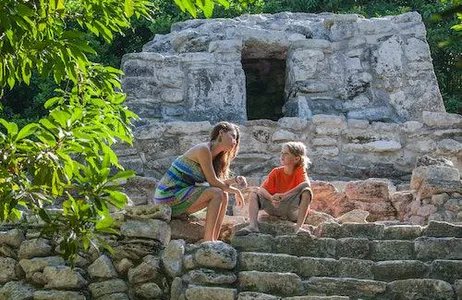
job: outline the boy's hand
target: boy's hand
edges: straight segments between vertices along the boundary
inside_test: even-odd
[[[283,200],[282,194],[281,193],[277,193],[273,195],[272,195],[271,199],[272,203],[275,208],[278,208],[281,200]]]
[[[272,197],[272,201],[276,201],[278,202],[283,200],[284,198],[284,194],[282,193],[275,193]]]

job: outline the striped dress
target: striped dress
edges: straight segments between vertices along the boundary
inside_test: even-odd
[[[165,174],[159,182],[156,188],[153,201],[157,204],[166,204],[170,206],[172,210],[172,215],[178,215],[186,211],[209,186],[201,186],[195,185],[206,182],[205,176],[201,168],[200,164],[184,156],[180,156],[174,160],[172,164]]]

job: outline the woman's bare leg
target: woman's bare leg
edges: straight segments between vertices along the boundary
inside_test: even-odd
[[[297,220],[297,225],[296,223],[295,231],[298,232],[303,224],[304,224],[308,214],[309,208],[311,201],[311,195],[310,191],[305,191],[301,194],[301,198]]]
[[[228,193],[225,192],[224,191],[222,200],[221,205],[218,216],[217,221],[215,225],[214,232],[213,236],[215,241],[218,240],[222,225],[224,218],[224,217],[226,214],[228,204],[228,200],[229,198]]]
[[[204,241],[214,241],[214,229],[217,223],[223,198],[223,192],[220,188],[210,187],[205,190],[194,203],[190,206],[186,212],[189,214],[196,212],[206,207],[207,207],[206,219],[205,224]]]

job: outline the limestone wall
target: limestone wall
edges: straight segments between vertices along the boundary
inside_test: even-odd
[[[337,217],[356,208],[369,212],[368,221],[398,220],[423,225],[430,220],[442,220],[452,222],[462,222],[462,183],[460,177],[462,162],[462,116],[453,114],[430,112],[423,112],[423,122],[409,121],[401,124],[349,119],[332,115],[314,115],[311,122],[298,118],[282,118],[277,122],[266,120],[248,121],[240,125],[241,135],[240,152],[232,164],[233,173],[247,176],[250,186],[258,186],[272,168],[279,165],[279,155],[282,143],[292,140],[299,140],[306,144],[312,164],[308,171],[315,191],[315,198],[312,204],[312,209]],[[150,203],[158,179],[163,175],[174,159],[196,143],[207,141],[212,124],[208,122],[169,122],[137,127],[134,148],[117,150],[122,164],[127,168],[136,170],[139,176],[130,180],[125,187],[134,205]],[[431,162],[419,165],[418,158],[425,155],[437,158],[447,157],[441,166]],[[229,214],[247,217],[246,211],[233,211],[230,206]]]
[[[298,117],[309,120],[315,114],[329,114],[370,121],[401,122],[421,119],[423,111],[445,112],[433,68],[424,25],[419,14],[413,12],[401,15],[382,18],[365,19],[357,15],[286,13],[271,15],[250,15],[229,19],[191,20],[173,25],[170,34],[156,35],[152,41],[145,45],[142,52],[125,55],[121,65],[124,71],[123,88],[128,95],[128,105],[142,117],[141,124],[163,121],[209,121],[213,123],[222,120],[241,122],[247,120],[247,109],[253,103],[246,103],[246,79],[243,67],[248,60],[271,59],[285,62],[285,91],[282,115],[289,117]]]
[[[240,124],[241,135],[240,152],[231,165],[236,174],[244,175],[255,179],[252,183],[257,184],[274,167],[279,165],[279,155],[282,142],[294,140],[302,141],[308,147],[308,156],[313,160],[309,172],[311,179],[329,179],[336,180],[365,179],[373,177],[386,178],[395,181],[409,183],[411,174],[416,162],[416,158],[423,155],[429,155],[433,157],[448,157],[457,169],[462,170],[462,115],[433,112],[423,112],[422,122],[414,121],[399,123],[369,122],[365,120],[349,119],[333,115],[314,115],[311,121],[298,118],[283,118],[276,122],[267,120],[248,121]],[[153,177],[159,179],[177,156],[182,154],[196,143],[207,141],[212,124],[206,122],[182,122],[156,123],[138,127],[135,132],[134,148],[117,150],[121,161],[127,168],[136,170],[139,176]]]

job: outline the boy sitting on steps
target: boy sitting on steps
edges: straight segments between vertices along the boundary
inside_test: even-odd
[[[280,156],[280,160],[281,166],[273,169],[257,191],[259,192],[251,192],[249,196],[249,226],[243,228],[237,231],[235,235],[245,235],[250,233],[259,232],[258,221],[258,214],[259,210],[264,210],[270,215],[286,217],[297,222],[294,226],[294,232],[297,233],[302,230],[301,227],[304,223],[307,217],[310,203],[312,199],[312,192],[306,170],[306,166],[309,160],[306,154],[306,148],[304,144],[300,142],[289,142],[282,145],[282,150]]]

